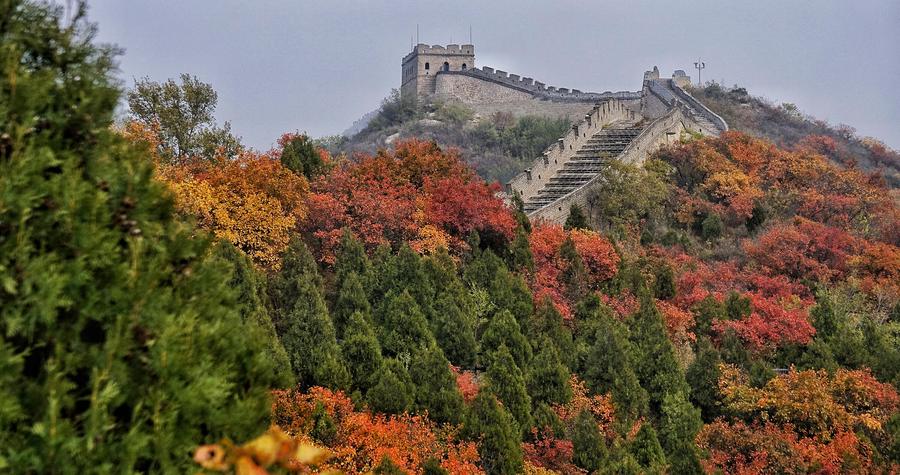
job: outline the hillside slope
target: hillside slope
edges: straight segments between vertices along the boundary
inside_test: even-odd
[[[871,137],[859,137],[851,126],[841,124],[836,126],[802,113],[793,103],[776,104],[763,98],[749,94],[745,88],[734,86],[729,88],[710,81],[703,87],[690,88],[691,94],[727,121],[731,128],[771,141],[783,147],[811,146],[835,162],[845,166],[856,166],[869,171],[880,170],[893,188],[900,186],[900,153],[887,147],[880,141]]]

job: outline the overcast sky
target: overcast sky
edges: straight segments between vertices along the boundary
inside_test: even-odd
[[[92,19],[99,23],[101,41],[116,43],[127,51],[121,59],[121,75],[128,85],[143,75],[161,81],[187,71],[212,84],[219,94],[218,119],[231,121],[234,130],[252,147],[267,149],[282,132],[299,130],[317,136],[340,133],[360,116],[376,107],[392,88],[399,88],[402,57],[410,51],[410,40],[418,25],[422,44],[467,43],[471,24],[478,66],[491,66],[557,86],[596,91],[639,90],[643,71],[657,64],[665,77],[682,68],[696,80],[693,63],[699,56],[707,65],[702,78],[746,87],[751,93],[779,102],[794,102],[804,111],[835,124],[844,123],[856,127],[860,134],[877,137],[900,149],[900,0],[747,0],[743,2],[708,0],[686,2],[621,0],[613,1],[560,0],[541,2],[522,0],[379,1],[311,0],[90,0]]]

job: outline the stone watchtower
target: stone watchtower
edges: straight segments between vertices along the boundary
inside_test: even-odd
[[[403,58],[402,65],[401,97],[413,96],[417,98],[432,95],[435,91],[435,75],[442,71],[460,71],[474,68],[474,45],[468,44],[463,45],[451,44],[446,46],[417,44],[411,53]]]

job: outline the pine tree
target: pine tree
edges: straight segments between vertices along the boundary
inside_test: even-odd
[[[373,411],[390,414],[399,414],[408,410],[413,405],[415,388],[406,369],[397,360],[387,359],[374,378],[377,383],[366,392],[366,400]]]
[[[598,425],[592,414],[586,409],[580,412],[575,421],[573,426],[571,439],[573,444],[573,463],[577,466],[589,472],[593,472],[600,469],[606,460],[608,455],[608,450],[602,435],[600,433]]]
[[[351,274],[356,274],[367,293],[369,292],[373,283],[371,281],[372,265],[366,253],[363,245],[349,229],[345,228],[342,233],[340,245],[336,253],[335,259],[334,270],[336,287],[339,289],[343,286],[344,280]]]
[[[562,421],[552,407],[546,403],[540,402],[535,405],[533,413],[534,427],[541,431],[548,429],[558,438],[565,438],[565,428]]]
[[[507,347],[501,343],[500,348],[492,354],[487,373],[488,383],[492,391],[516,419],[519,427],[524,433],[532,426],[531,411],[531,400],[526,388],[525,379],[522,372],[515,362]]]
[[[588,220],[580,206],[574,203],[570,208],[569,213],[564,225],[564,229],[568,230],[577,229],[589,229]]]
[[[509,267],[515,271],[526,272],[534,272],[534,261],[527,232],[520,226],[516,232],[516,236],[509,248]]]
[[[673,298],[676,292],[674,273],[672,267],[666,264],[660,266],[656,271],[654,285],[654,295],[657,299],[666,300]]]
[[[490,250],[486,250],[477,254],[474,260],[465,267],[463,274],[464,280],[470,285],[474,285],[487,291],[497,310],[507,310],[520,322],[525,322],[533,311],[533,300],[527,285],[521,277],[510,272],[506,267],[503,261]]]
[[[473,367],[478,348],[473,328],[454,298],[453,294],[443,293],[434,304],[435,314],[435,320],[432,326],[434,336],[438,344],[443,350],[447,357],[453,364],[467,368]]]
[[[610,393],[617,408],[617,416],[624,422],[631,422],[646,414],[648,405],[648,394],[642,387],[634,370],[633,356],[635,351],[624,334],[625,330],[621,323],[615,320],[610,312],[597,312],[590,321],[589,330],[585,331],[584,337],[589,346],[584,360],[582,372],[585,381],[594,393],[601,394]]]
[[[502,407],[498,403],[495,396],[487,389],[482,389],[476,397],[467,416],[464,426],[464,433],[469,439],[478,440],[478,449],[482,467],[488,475],[508,475],[519,474],[523,472],[523,456],[521,448],[520,432],[514,418]]]
[[[270,290],[276,313],[279,317],[276,321],[276,329],[290,359],[293,371],[299,383],[305,387],[317,385],[338,389],[348,388],[351,378],[343,363],[332,322],[327,310],[321,289],[321,281],[314,259],[300,239],[293,239],[282,260],[282,270],[273,280]]]
[[[278,333],[282,334],[286,327],[286,320],[288,313],[292,311],[296,303],[299,299],[307,297],[305,293],[314,290],[320,295],[323,290],[323,281],[318,271],[317,264],[301,239],[295,237],[290,242],[281,259],[281,268],[277,273],[271,276],[268,286],[269,303],[271,310],[271,317]]]
[[[570,374],[567,368],[561,363],[558,351],[552,342],[545,339],[539,346],[539,351],[531,363],[527,378],[528,393],[535,404],[542,402],[554,404],[565,404],[572,398],[571,389],[568,383]]]
[[[700,409],[704,421],[710,422],[719,416],[721,408],[721,396],[718,390],[718,382],[720,378],[719,366],[722,362],[718,352],[707,338],[703,337],[698,341],[697,356],[686,372],[686,378],[691,388],[690,399],[693,404]]]
[[[350,272],[343,280],[332,313],[333,320],[337,334],[343,336],[345,331],[344,328],[348,323],[351,316],[355,313],[361,313],[368,319],[371,312],[371,308],[360,278],[356,272]]]
[[[486,358],[490,360],[490,355],[504,345],[508,348],[518,366],[526,368],[532,357],[532,351],[531,346],[521,331],[518,323],[509,311],[503,310],[493,316],[481,337],[481,347]]]
[[[657,433],[650,423],[644,422],[630,445],[629,451],[638,463],[646,473],[665,473],[666,463],[665,454],[658,439]]]
[[[405,289],[398,294],[392,291],[384,300],[381,308],[377,313],[379,317],[379,333],[384,353],[390,356],[395,356],[403,354],[410,355],[435,343],[425,318],[417,303]]]
[[[378,465],[372,470],[373,475],[407,475],[407,472],[393,462],[389,456],[384,455]]]
[[[665,395],[662,402],[659,435],[659,439],[666,455],[672,473],[702,473],[698,451],[694,441],[697,434],[702,425],[699,410],[695,408],[687,401],[682,393],[674,392]]]
[[[693,332],[697,335],[710,335],[713,322],[727,319],[727,310],[724,305],[717,300],[713,295],[708,296],[693,308],[693,312],[695,316],[695,322]]]
[[[440,463],[440,460],[434,457],[429,457],[422,465],[421,469],[423,475],[450,475],[450,472],[442,467]]]
[[[368,389],[374,383],[373,379],[382,365],[382,359],[381,350],[374,330],[365,315],[359,312],[355,312],[351,316],[345,329],[344,338],[341,344],[342,353],[351,375],[352,387],[363,391]]]
[[[267,343],[266,348],[268,356],[275,368],[279,370],[281,380],[279,387],[288,387],[293,385],[294,377],[291,369],[290,360],[277,334],[264,302],[265,292],[265,285],[258,275],[250,259],[229,242],[221,239],[215,246],[215,254],[231,264],[233,271],[229,287],[237,291],[237,304],[243,321],[258,326],[266,336]]]
[[[326,164],[323,159],[318,148],[308,136],[303,133],[292,138],[284,147],[280,156],[280,162],[287,168],[295,173],[304,175],[307,179],[311,180],[324,172],[326,168]]]
[[[562,362],[569,368],[574,367],[576,354],[572,333],[564,323],[562,316],[549,298],[544,298],[536,307],[534,314],[528,320],[525,333],[529,341],[538,341],[544,338],[548,338],[558,350]]]
[[[5,468],[19,473],[183,473],[191,470],[190,452],[197,444],[226,437],[244,440],[265,431],[269,418],[268,388],[280,383],[261,327],[242,319],[228,264],[211,252],[211,240],[203,233],[175,219],[170,194],[155,179],[147,149],[129,144],[110,128],[118,97],[114,48],[94,46],[95,28],[85,20],[86,4],[77,1],[68,9],[51,2],[12,1],[0,5],[0,70],[0,349],[0,460]]]
[[[631,334],[631,340],[638,356],[634,362],[635,371],[642,386],[649,395],[651,412],[658,415],[663,397],[667,394],[679,393],[686,398],[689,390],[684,374],[675,357],[674,349],[667,335],[662,317],[647,291],[644,289],[640,291],[640,310],[632,317]]]
[[[458,424],[464,408],[463,399],[457,387],[455,378],[449,367],[449,363],[439,347],[431,347],[414,356],[411,362],[409,371],[411,379],[416,386],[416,404],[419,410],[427,411],[430,419],[440,423],[449,423]]]
[[[565,265],[558,278],[559,282],[563,285],[565,295],[571,302],[577,302],[583,299],[588,293],[587,283],[587,271],[585,267],[584,262],[577,250],[570,235],[563,243],[560,248],[559,254]]]

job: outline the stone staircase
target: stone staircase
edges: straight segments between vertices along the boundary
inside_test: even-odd
[[[524,212],[529,213],[535,211],[561,198],[585,184],[603,170],[607,162],[615,158],[624,151],[631,141],[641,133],[642,127],[639,122],[614,122],[593,135],[555,175],[549,179],[542,189],[524,203]]]

